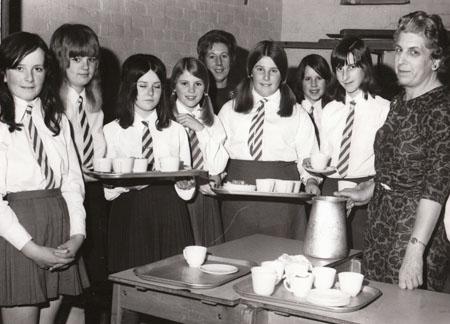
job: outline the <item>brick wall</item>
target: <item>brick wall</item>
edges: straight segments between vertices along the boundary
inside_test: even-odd
[[[239,45],[246,49],[251,48],[258,40],[269,39],[279,40],[281,33],[282,0],[247,0],[248,4],[244,4],[245,0],[76,0],[22,0],[22,30],[39,33],[45,40],[49,41],[52,33],[57,27],[66,22],[75,22],[89,25],[99,36],[101,45],[110,51],[110,55],[115,55],[120,63],[128,56],[139,52],[152,53],[161,58],[167,66],[169,71],[176,61],[183,56],[191,55],[196,56],[196,43],[199,37],[210,29],[223,29],[233,33],[236,37]]]

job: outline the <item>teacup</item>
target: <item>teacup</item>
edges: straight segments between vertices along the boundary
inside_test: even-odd
[[[273,192],[275,184],[275,179],[256,179],[256,187],[257,191],[264,192]]]
[[[148,165],[148,160],[145,158],[135,158],[134,160],[133,171],[134,173],[145,172],[147,171]]]
[[[93,163],[94,169],[94,171],[101,172],[111,172],[112,166],[112,158],[96,158]]]
[[[329,267],[324,267],[318,266],[320,267],[315,267],[311,270],[314,276],[314,285],[316,288],[323,289],[327,289],[331,288],[334,284],[336,272],[336,269]]]
[[[353,297],[355,297],[360,291],[361,290],[364,277],[365,276],[360,273],[354,272],[342,272],[338,274],[339,284],[339,289],[343,292],[348,294]]]
[[[267,267],[258,266],[251,268],[252,278],[252,283],[254,292],[258,295],[269,296],[273,293],[277,280],[277,274],[275,270]]]
[[[293,191],[291,192],[295,193],[299,193],[301,188],[301,181],[293,181],[294,185],[293,186]]]
[[[283,283],[285,288],[289,291],[293,293],[296,297],[306,297],[311,289],[313,284],[314,278],[313,274],[309,273],[308,273],[304,276],[292,276],[288,278],[285,279]]]
[[[284,272],[284,265],[281,261],[277,260],[272,260],[274,261],[264,261],[261,263],[261,267],[264,267],[272,269],[277,273],[277,282],[278,282],[282,279]]]
[[[292,193],[294,185],[294,182],[289,180],[285,180],[277,179],[275,181],[275,186],[274,191],[280,193]]]
[[[160,170],[164,172],[171,172],[178,171],[179,169],[180,161],[178,157],[168,156],[167,157],[163,157],[159,159],[159,162]]]
[[[309,268],[309,264],[308,264],[304,262],[299,262],[295,263],[291,263],[285,266],[285,273],[284,277],[286,278],[290,277],[299,276],[303,277],[307,275],[308,273]]]
[[[131,173],[133,169],[134,158],[114,158],[112,163],[113,167],[113,171],[116,173]]]
[[[322,152],[316,152],[311,155],[310,160],[312,168],[316,170],[323,170],[327,167],[330,160],[330,156],[329,155]]]
[[[201,266],[206,258],[207,248],[203,246],[199,246],[193,245],[194,246],[189,246],[185,247],[183,251],[183,255],[186,261],[190,267],[195,267],[197,268]]]

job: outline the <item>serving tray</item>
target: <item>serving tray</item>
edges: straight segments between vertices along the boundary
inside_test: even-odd
[[[304,298],[296,297],[281,284],[276,287],[274,293],[270,296],[262,296],[254,293],[252,285],[251,277],[243,280],[233,286],[234,290],[245,299],[250,301],[263,302],[270,310],[270,304],[276,304],[285,307],[287,312],[290,309],[298,309],[305,308],[322,310],[340,313],[353,312],[366,306],[382,295],[381,291],[379,289],[365,285],[360,293],[355,297],[351,297],[349,305],[341,306],[323,306],[311,303]]]
[[[220,257],[208,254],[204,264],[225,264],[237,267],[238,271],[234,273],[222,275],[209,274],[202,271],[198,268],[190,268],[182,255],[178,255],[150,264],[138,267],[134,269],[134,273],[140,278],[148,281],[165,284],[183,289],[189,288],[202,289],[212,288],[220,286],[230,281],[245,275],[249,273],[251,268],[255,264],[249,261],[234,259]]]
[[[107,172],[87,171],[86,174],[91,177],[95,178],[104,183],[116,185],[127,185],[148,184],[153,181],[168,180],[175,180],[179,178],[197,177],[201,177],[208,178],[208,172],[203,170],[191,169],[187,170],[183,170],[171,172],[152,171],[144,172],[122,173]]]
[[[284,193],[272,192],[250,191],[244,191],[228,190],[221,187],[218,188],[211,188],[214,192],[220,195],[227,195],[250,196],[258,197],[281,198],[288,198],[304,200],[309,200],[316,195],[313,194],[309,194],[305,192],[293,193]]]

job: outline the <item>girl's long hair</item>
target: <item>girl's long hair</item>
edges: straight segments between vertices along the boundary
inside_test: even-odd
[[[200,118],[203,123],[208,126],[212,125],[214,121],[214,115],[211,101],[208,94],[209,86],[210,85],[209,78],[209,73],[205,65],[199,60],[193,57],[184,57],[177,62],[173,68],[171,77],[170,81],[172,92],[170,98],[170,105],[175,113],[176,111],[176,105],[177,95],[175,90],[178,80],[180,76],[184,71],[188,71],[190,73],[194,76],[202,80],[205,86],[204,94],[199,104],[201,108],[202,113]]]
[[[241,113],[246,113],[250,112],[254,105],[252,92],[253,84],[252,77],[251,77],[253,68],[259,60],[265,56],[270,57],[274,62],[281,74],[281,82],[279,87],[281,96],[280,107],[278,113],[281,117],[292,116],[293,108],[296,103],[296,99],[294,94],[286,82],[288,67],[287,57],[283,48],[273,41],[264,40],[256,44],[249,54],[247,61],[247,73],[248,77],[241,81],[237,88],[235,99],[234,110]]]
[[[94,112],[101,110],[103,101],[102,98],[100,73],[99,69],[100,59],[100,47],[97,35],[90,27],[80,24],[62,24],[53,34],[50,43],[50,47],[57,58],[61,75],[60,78],[60,95],[64,105],[67,103],[67,96],[69,84],[66,75],[66,70],[70,65],[70,59],[76,57],[95,57],[97,60],[97,67],[91,81],[85,86],[86,98],[88,103],[87,108]]]
[[[161,96],[159,102],[155,108],[157,115],[156,128],[160,130],[169,126],[171,121],[174,117],[172,111],[167,105],[166,92],[166,70],[162,61],[154,55],[146,54],[136,54],[127,58],[123,64],[122,69],[121,79],[116,110],[118,120],[121,127],[126,129],[134,123],[135,108],[135,104],[137,96],[137,83],[139,78],[151,70],[157,75],[161,83]]]
[[[45,125],[55,136],[59,134],[61,118],[63,113],[63,107],[57,92],[58,76],[55,60],[51,52],[41,37],[36,34],[25,32],[18,32],[10,35],[3,40],[0,47],[0,121],[8,125],[10,132],[21,130],[23,125],[15,122],[15,109],[14,100],[6,82],[4,81],[7,70],[16,68],[25,57],[40,48],[44,53],[45,57],[44,61],[45,77],[42,89],[38,96],[41,100]]]
[[[374,75],[370,50],[363,41],[357,37],[352,36],[343,38],[333,50],[331,56],[331,63],[332,69],[335,74],[337,69],[349,64],[348,60],[349,54],[352,54],[354,59],[354,64],[362,69],[364,73],[364,77],[360,87],[364,94],[364,98],[367,99],[369,95],[373,97],[377,94],[378,89]],[[344,103],[346,94],[345,89],[340,84],[336,78],[334,78],[329,88],[329,95],[335,100]]]

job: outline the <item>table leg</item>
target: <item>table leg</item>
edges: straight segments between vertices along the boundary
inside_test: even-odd
[[[111,316],[111,324],[118,324],[122,323],[123,310],[120,306],[120,297],[121,299],[120,292],[120,285],[118,284],[114,284],[113,287],[112,303]]]

